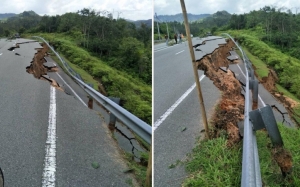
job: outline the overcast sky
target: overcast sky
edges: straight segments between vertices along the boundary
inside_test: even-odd
[[[258,10],[264,6],[275,5],[276,7],[280,7],[293,8],[292,11],[294,14],[296,11],[295,7],[298,7],[298,14],[300,11],[300,0],[185,0],[186,9],[188,13],[197,14],[206,14],[204,13],[212,14],[218,11],[225,10],[230,13],[241,14],[250,12],[252,10]],[[182,13],[181,5],[179,0],[154,0],[154,11],[159,15],[173,15],[178,13]]]
[[[133,20],[151,19],[153,10],[153,4],[152,0],[0,0],[0,13],[20,13],[24,11],[32,10],[40,15],[50,15],[63,14],[67,12],[75,12],[84,8],[90,8],[98,10],[104,10],[114,12],[114,18],[118,17],[118,12],[120,13],[120,17]]]

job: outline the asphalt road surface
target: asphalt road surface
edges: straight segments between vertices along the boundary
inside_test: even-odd
[[[154,46],[154,130],[154,186],[160,187],[171,186],[180,186],[186,174],[184,166],[180,165],[174,168],[169,169],[170,164],[175,164],[177,160],[185,160],[186,154],[190,152],[194,146],[196,139],[200,134],[200,132],[203,128],[200,109],[199,100],[197,96],[197,90],[194,88],[195,82],[189,50],[187,43],[183,43],[170,47],[165,48],[165,44],[158,44]],[[218,90],[208,78],[203,76],[203,71],[198,71],[201,79],[201,84],[206,110],[209,116],[220,95]],[[198,38],[194,38],[193,43],[203,42]],[[187,128],[182,132],[182,128]]]
[[[5,186],[42,186],[42,182],[59,186],[130,186],[125,182],[129,179],[132,179],[132,176],[123,172],[127,167],[121,156],[119,149],[115,142],[110,135],[105,121],[108,117],[106,113],[96,112],[87,108],[83,103],[87,103],[87,98],[85,92],[62,71],[50,73],[47,75],[56,80],[68,94],[62,91],[53,88],[47,81],[35,79],[32,75],[27,73],[25,67],[29,66],[36,51],[35,48],[40,48],[37,42],[22,44],[12,52],[7,49],[11,47],[16,43],[30,40],[20,39],[9,41],[2,39],[0,41],[0,108],[0,166],[3,172],[5,180]],[[91,166],[93,162],[95,165],[99,164],[98,170]],[[49,58],[47,63],[54,63]]]
[[[203,128],[202,118],[200,108],[199,101],[195,87],[195,83],[189,49],[187,44],[179,44],[168,48],[165,44],[158,44],[154,46],[154,140],[154,186],[160,187],[171,186],[181,186],[182,182],[187,175],[183,165],[179,165],[174,168],[170,168],[171,164],[176,164],[177,160],[184,161],[186,158],[186,154],[191,152],[200,133]],[[203,72],[198,70],[201,83],[206,113],[210,116],[221,95],[220,92],[207,77],[202,78]],[[199,59],[204,55],[211,52],[226,40],[216,37],[209,37],[202,39],[196,38],[192,39],[193,45],[200,43],[207,39],[206,44],[198,47],[201,51],[195,51],[196,59]],[[264,104],[276,105],[282,112],[286,112],[285,108],[261,85],[259,85],[259,100],[258,107],[263,107]],[[230,69],[239,75],[242,80],[244,78],[245,70],[244,64],[240,63],[238,64],[230,65]],[[283,120],[282,116],[279,112],[274,111],[275,119],[280,122]],[[285,116],[287,126],[294,126],[288,116]],[[187,129],[182,131],[185,127]]]

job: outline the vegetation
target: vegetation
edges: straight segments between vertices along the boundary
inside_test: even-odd
[[[63,54],[72,67],[73,67],[90,83],[94,83],[94,87],[98,87],[97,81],[103,85],[109,97],[121,97],[121,105],[128,110],[149,124],[151,124],[151,111],[152,97],[151,93],[152,77],[152,54],[151,27],[142,22],[137,27],[133,22],[129,22],[121,18],[114,19],[111,13],[104,11],[97,11],[85,8],[75,13],[66,13],[60,16],[40,16],[31,11],[26,11],[16,16],[7,18],[7,20],[0,23],[0,36],[9,36],[18,33],[24,36],[40,35],[50,42],[54,46],[56,50]]]
[[[185,179],[183,186],[240,186],[241,181],[242,147],[242,143],[237,144],[231,148],[226,147],[226,133],[221,133],[222,135],[218,138],[210,140],[205,140],[197,144],[190,156],[192,158],[186,163],[186,168],[191,174],[189,178]],[[300,186],[300,151],[295,143],[300,141],[300,130],[292,129],[279,124],[279,129],[284,142],[284,147],[291,152],[293,159],[293,170],[292,174],[285,178],[281,176],[281,170],[277,165],[275,160],[271,159],[271,143],[265,131],[257,131],[257,143],[258,147],[262,180],[264,186],[272,186],[276,187],[285,186]]]
[[[207,17],[203,17],[199,19],[196,21],[189,23],[190,27],[191,34],[195,36],[202,36],[206,35],[207,32],[210,32],[215,33],[213,32],[217,30],[217,28],[225,26],[229,21],[231,16],[228,12],[224,11],[219,11],[214,14]],[[158,23],[159,25],[159,30],[161,37],[161,39],[164,39],[164,36],[167,35],[167,25],[169,26],[168,27],[170,38],[173,38],[174,34],[177,33],[183,33],[186,37],[185,31],[185,27],[183,22],[173,21],[169,21],[171,22],[166,22]],[[154,22],[154,39],[158,41],[158,31],[157,22]],[[179,14],[177,15],[183,17],[181,16],[183,15]]]

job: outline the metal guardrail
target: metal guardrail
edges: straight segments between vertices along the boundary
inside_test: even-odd
[[[129,128],[149,144],[151,144],[152,131],[152,127],[137,117],[108,98],[104,96],[92,88],[87,84],[82,81],[84,80],[79,79],[78,76],[67,64],[44,38],[38,36],[34,36],[32,37],[37,38],[41,40],[47,44],[51,50],[52,50],[62,63],[65,68],[74,80],[94,99],[102,105],[113,114]]]
[[[243,146],[242,169],[242,173],[241,186],[244,187],[261,187],[262,185],[261,175],[260,168],[258,152],[256,139],[255,132],[252,127],[253,127],[249,117],[249,111],[251,110],[250,99],[250,91],[249,86],[250,82],[249,77],[251,71],[253,71],[250,60],[248,58],[244,52],[238,44],[230,35],[226,33],[221,33],[229,37],[235,44],[238,48],[242,54],[243,61],[245,65],[246,73],[246,85],[245,100],[244,123],[244,135]]]

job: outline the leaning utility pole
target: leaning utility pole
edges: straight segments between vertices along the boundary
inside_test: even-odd
[[[194,74],[196,85],[196,86],[198,90],[198,95],[200,103],[202,116],[205,130],[206,137],[209,138],[208,126],[207,121],[206,113],[204,104],[203,99],[200,82],[199,79],[198,70],[196,66],[195,56],[192,44],[190,30],[188,21],[187,17],[187,13],[185,5],[184,0],[180,0],[184,19],[185,26],[186,32],[187,37],[189,46],[190,54],[192,59]]]

